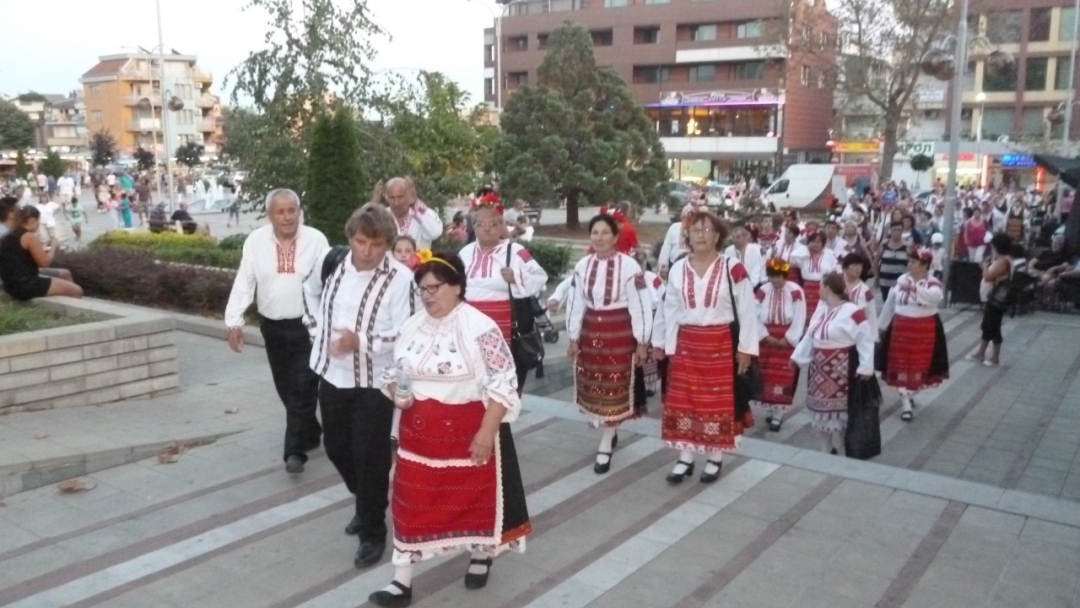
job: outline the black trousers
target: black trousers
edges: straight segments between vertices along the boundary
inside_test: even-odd
[[[276,390],[286,410],[286,427],[284,443],[284,459],[296,455],[306,462],[306,452],[319,446],[322,430],[316,416],[319,378],[310,368],[309,361],[312,347],[309,334],[301,319],[274,320],[261,318],[260,326]]]
[[[981,340],[998,345],[1003,343],[1002,326],[1005,313],[1005,309],[996,307],[988,303],[983,303],[983,316],[981,324]]]
[[[385,516],[388,505],[389,477],[392,461],[390,436],[394,409],[393,403],[377,389],[369,388],[340,389],[322,380],[318,391],[323,423],[325,428],[324,444],[327,455],[341,476],[350,492],[356,497],[356,515],[360,523],[359,538],[361,542],[384,542],[387,535]]]

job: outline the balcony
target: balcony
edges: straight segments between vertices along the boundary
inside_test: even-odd
[[[142,99],[148,99],[154,107],[160,107],[162,102],[160,93],[155,92],[148,94],[137,94],[125,96],[123,100],[124,105],[131,107],[138,106]]]
[[[151,70],[149,67],[140,69],[138,68],[128,68],[121,70],[118,74],[119,80],[149,81],[160,79],[160,73],[156,70]]]
[[[131,120],[127,124],[127,131],[144,132],[149,132],[161,130],[161,123],[160,119],[154,118],[140,118]]]
[[[203,119],[196,122],[196,126],[200,132],[206,133],[207,132],[214,132],[218,129],[217,119]]]
[[[197,82],[201,82],[212,83],[213,81],[212,75],[210,72],[206,72],[197,68],[192,68],[192,76],[193,80]]]
[[[214,96],[210,94],[203,94],[195,100],[195,105],[200,108],[212,108],[216,106],[220,101]]]

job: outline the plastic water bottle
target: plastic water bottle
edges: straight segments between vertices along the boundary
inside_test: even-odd
[[[411,382],[411,371],[407,363],[403,360],[398,363],[399,371],[395,396],[395,402],[399,404],[407,403],[412,399]]]

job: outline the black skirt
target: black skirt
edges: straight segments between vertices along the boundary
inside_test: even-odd
[[[501,484],[503,488],[503,523],[502,530],[507,531],[514,530],[530,524],[524,487],[518,459],[509,423],[500,424],[499,438],[501,457]]]

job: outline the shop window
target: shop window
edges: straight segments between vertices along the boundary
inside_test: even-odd
[[[1028,42],[1042,42],[1050,40],[1051,8],[1034,8],[1030,10],[1029,21]]]
[[[1025,91],[1042,91],[1046,89],[1047,82],[1048,58],[1044,57],[1029,57],[1026,59],[1027,67],[1025,77]]]
[[[1009,10],[1007,11],[994,11],[986,14],[986,35],[993,44],[1019,43],[1021,38],[1022,10]]]
[[[748,21],[750,22],[739,23],[736,29],[736,37],[741,39],[750,38],[758,38],[764,35],[764,23],[761,21]]]
[[[983,90],[989,92],[1014,92],[1018,87],[1018,81],[1017,68],[1015,62],[999,74],[993,74],[988,71],[984,71],[984,77]]]

